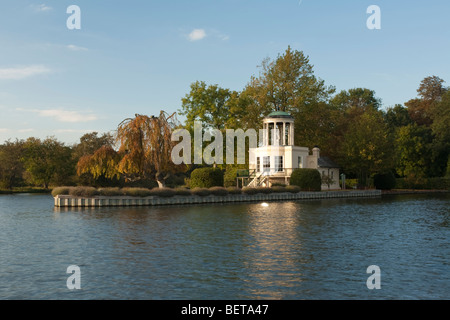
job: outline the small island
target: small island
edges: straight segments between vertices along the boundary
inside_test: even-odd
[[[100,207],[133,206],[181,205],[213,203],[254,202],[286,201],[314,199],[344,198],[363,197],[377,197],[382,195],[381,190],[326,191],[322,192],[304,191],[300,191],[296,188],[283,187],[263,188],[246,188],[242,190],[233,187],[229,188],[214,187],[212,188],[176,189],[176,190],[168,188],[152,190],[144,189],[126,190],[115,190],[115,195],[112,195],[111,190],[84,190],[85,194],[91,194],[86,196],[80,195],[70,195],[56,194],[54,198],[55,200],[55,207]],[[72,193],[68,188],[67,193],[78,194],[76,186]]]

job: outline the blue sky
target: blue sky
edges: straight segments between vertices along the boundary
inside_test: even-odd
[[[83,133],[94,131],[103,132],[114,130],[121,121],[137,113],[151,115],[163,110],[173,112],[180,108],[182,97],[189,92],[190,84],[198,80],[241,91],[252,76],[258,73],[258,66],[265,57],[275,58],[290,46],[309,56],[317,77],[340,90],[362,87],[374,90],[385,108],[415,98],[420,81],[427,76],[436,75],[450,83],[450,2],[446,0],[414,1],[354,0],[257,0],[213,0],[171,1],[134,0],[126,1],[102,0],[0,0],[0,143],[8,139],[55,136],[66,143],[75,143]],[[74,4],[81,8],[81,30],[70,30],[66,27],[67,7]],[[378,5],[381,10],[381,30],[370,30],[366,27],[367,9],[371,5]]]

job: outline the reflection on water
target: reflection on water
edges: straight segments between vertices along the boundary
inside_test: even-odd
[[[410,299],[446,299],[449,295],[449,195],[395,196],[371,199],[338,199],[240,204],[157,207],[97,208],[70,209],[53,208],[52,197],[39,195],[0,196],[0,298],[5,299]],[[82,275],[82,291],[69,291],[66,286],[66,267],[74,264],[80,266]],[[380,266],[382,274],[382,289],[373,291],[366,288],[367,267],[374,264]]]
[[[246,260],[244,265],[248,272],[248,278],[246,281],[249,293],[257,299],[282,299],[287,295],[295,295],[294,289],[302,279],[301,268],[298,267],[303,263],[297,263],[299,257],[301,257],[302,243],[301,235],[297,231],[300,221],[301,207],[290,202],[274,203],[265,206],[258,204],[249,205],[247,211],[249,219],[248,228],[248,237],[246,245],[244,248],[243,256],[252,258]]]

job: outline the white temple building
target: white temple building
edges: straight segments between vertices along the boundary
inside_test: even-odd
[[[258,148],[250,148],[249,153],[249,162],[250,180],[248,186],[252,187],[265,186],[271,186],[276,183],[288,185],[293,170],[297,168],[310,168],[317,169],[322,177],[322,190],[327,190],[340,189],[339,180],[339,166],[327,157],[320,157],[320,149],[316,147],[312,149],[312,155],[308,147],[295,146],[294,141],[294,119],[289,113],[278,111],[270,114],[263,120],[264,137]]]

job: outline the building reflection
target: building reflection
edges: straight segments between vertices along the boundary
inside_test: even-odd
[[[249,206],[248,236],[244,251],[245,262],[244,266],[247,272],[246,289],[250,295],[258,299],[286,299],[290,294],[294,295],[302,281],[302,265],[306,262],[302,258],[302,241],[299,226],[301,222],[301,204],[292,202],[278,202],[280,203],[256,204]]]

